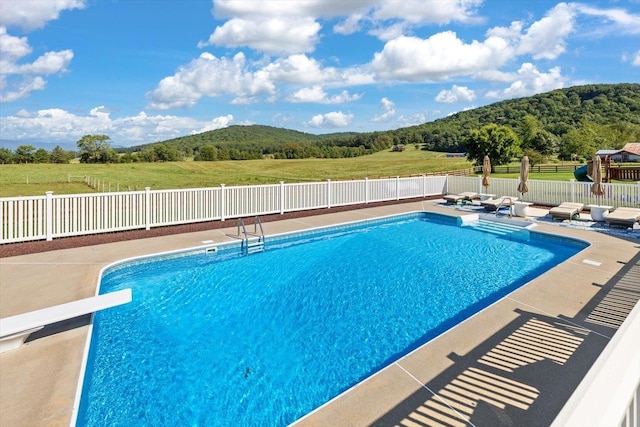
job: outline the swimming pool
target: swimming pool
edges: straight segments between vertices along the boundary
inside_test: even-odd
[[[131,287],[134,302],[96,315],[77,425],[287,425],[300,417],[577,252],[587,245],[579,242],[532,232],[524,236],[498,235],[460,226],[457,219],[435,214],[420,213],[268,238],[264,252],[242,257],[237,245],[220,246],[216,252],[200,250],[118,264],[103,272],[101,293]]]

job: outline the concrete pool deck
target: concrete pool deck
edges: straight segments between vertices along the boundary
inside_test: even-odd
[[[437,422],[467,425],[467,418],[475,425],[549,425],[562,407],[636,301],[618,299],[615,305],[605,305],[619,283],[630,274],[640,275],[640,232],[633,232],[639,237],[627,238],[539,222],[535,229],[590,241],[591,246],[458,326],[389,366],[374,376],[298,421],[297,426],[429,425]],[[191,248],[208,244],[235,241],[236,227],[232,227],[10,257],[0,258],[0,317],[6,317],[95,295],[99,272],[104,266],[123,259],[155,253]],[[71,418],[88,329],[86,317],[74,322],[47,329],[19,349],[0,354],[0,426],[68,426]],[[431,211],[457,215],[469,214],[434,201],[421,201],[264,223],[265,234],[269,235],[413,211]],[[546,211],[533,209],[534,215],[544,216]]]

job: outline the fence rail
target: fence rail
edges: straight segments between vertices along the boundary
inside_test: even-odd
[[[536,165],[530,166],[530,173],[552,173],[569,172],[573,172],[577,169],[584,165],[578,164],[574,165]],[[492,166],[492,171],[495,173],[519,173],[521,166],[519,165],[512,165],[510,166]],[[481,166],[476,169],[481,173]]]
[[[481,176],[456,175],[420,176],[321,182],[262,185],[171,190],[153,190],[71,195],[56,195],[48,191],[45,196],[0,198],[0,210],[2,214],[2,229],[1,244],[139,229],[252,216],[396,200],[470,191],[519,197],[526,201],[543,205],[556,205],[566,201],[613,206],[640,206],[640,184],[604,184],[606,194],[600,198],[590,194],[591,183],[572,181],[529,180],[529,193],[522,195],[517,193],[518,179],[492,178],[490,187],[483,188]]]
[[[565,202],[574,202],[586,204],[605,205],[615,207],[625,206],[630,207],[638,207],[640,203],[640,182],[633,184],[618,184],[604,183],[605,195],[601,197],[594,196],[591,192],[591,182],[567,181],[528,180],[529,191],[523,195],[517,192],[519,179],[491,178],[489,187],[482,187],[482,177],[466,177],[450,176],[447,180],[447,192],[452,193],[457,193],[468,191],[518,197],[525,201],[537,204],[553,206]]]
[[[13,243],[139,229],[252,216],[332,207],[430,196],[442,194],[445,190],[446,176],[420,176],[348,181],[303,183],[244,186],[170,190],[151,190],[92,194],[56,195],[48,191],[45,196],[0,198],[0,211],[2,215],[2,232],[0,244]]]

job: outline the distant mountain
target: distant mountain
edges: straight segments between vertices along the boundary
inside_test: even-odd
[[[22,145],[30,145],[37,149],[41,148],[46,150],[50,152],[52,150],[57,146],[60,146],[63,150],[70,151],[77,151],[77,144],[72,142],[66,143],[51,143],[35,141],[27,141],[19,140],[21,141],[12,140],[0,139],[0,148],[6,148],[13,151],[18,147]]]
[[[239,144],[243,146],[265,146],[280,145],[288,143],[315,142],[325,140],[328,138],[345,137],[356,133],[335,133],[323,135],[316,135],[289,129],[260,125],[235,125],[224,128],[205,132],[193,135],[189,135],[159,142],[118,149],[118,151],[125,152],[135,152],[150,146],[157,144],[165,144],[183,149],[194,149],[206,144],[217,145],[215,146],[228,145],[233,146]]]

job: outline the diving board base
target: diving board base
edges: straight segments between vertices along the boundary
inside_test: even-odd
[[[131,302],[132,298],[131,289],[122,290],[79,300],[42,309],[0,319],[0,353],[19,348],[25,342],[29,335],[51,324],[93,313],[105,309]]]

